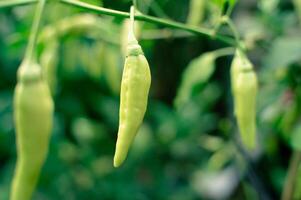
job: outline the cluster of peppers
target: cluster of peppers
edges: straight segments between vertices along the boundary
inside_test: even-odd
[[[46,159],[48,151],[50,136],[52,128],[53,118],[54,106],[49,87],[40,66],[36,60],[35,54],[28,54],[25,58],[18,70],[18,82],[15,89],[14,100],[14,115],[17,137],[17,151],[18,157],[14,177],[12,183],[10,200],[27,200],[31,199],[39,177],[41,169]],[[131,24],[128,33],[125,63],[122,77],[120,98],[119,127],[115,153],[114,158],[114,166],[118,167],[123,163],[127,156],[130,147],[134,139],[143,120],[146,110],[149,91],[151,83],[151,75],[149,65],[137,40],[134,33],[134,9],[132,6],[131,11]],[[231,68],[232,90],[235,103],[235,113],[240,131],[243,144],[250,149],[255,149],[256,129],[255,121],[256,109],[257,79],[252,65],[247,58],[241,51],[237,50]]]

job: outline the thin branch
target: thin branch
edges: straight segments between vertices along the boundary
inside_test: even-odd
[[[284,200],[289,200],[293,199],[293,196],[295,188],[296,179],[298,178],[297,176],[298,172],[298,168],[300,164],[301,160],[301,152],[299,151],[294,151],[289,165],[289,168],[285,183],[281,199]]]
[[[137,0],[132,0],[133,4],[133,6],[136,8],[134,9],[138,9],[138,7]]]
[[[263,182],[260,177],[257,173],[255,169],[254,163],[253,163],[251,158],[238,141],[237,138],[232,136],[232,139],[239,155],[242,157],[246,164],[246,174],[251,184],[254,188],[258,194],[260,200],[270,200],[272,199],[269,194]]]
[[[1,1],[0,2],[0,8],[13,7],[11,6],[25,5],[30,4],[37,3],[37,0],[3,0]]]
[[[156,15],[159,17],[164,17],[162,18],[170,19],[170,17],[165,13],[157,2],[158,1],[154,1],[150,4],[150,8],[154,13]]]
[[[231,37],[225,36],[219,34],[215,34],[213,33],[215,32],[210,29],[187,25],[183,23],[176,22],[171,20],[154,17],[137,12],[135,16],[135,20],[143,21],[156,24],[165,26],[166,27],[184,30],[194,34],[206,36],[223,42],[227,44],[232,46],[236,46],[237,44],[235,40]],[[130,16],[129,12],[124,12],[105,8],[92,5],[76,0],[60,0],[61,2],[66,4],[75,6],[84,9],[96,12],[102,14],[116,17],[125,18],[129,18]],[[3,7],[7,7],[11,6],[31,4],[37,2],[37,0],[6,0],[0,3],[0,8]]]
[[[240,48],[244,53],[245,51],[245,47],[242,43],[240,37],[240,35],[235,25],[231,19],[227,16],[223,16],[222,18],[222,22],[228,25],[228,26],[231,30],[235,38],[236,42],[236,47]]]
[[[41,21],[43,11],[45,6],[46,0],[39,0],[39,1],[36,8],[36,12],[34,17],[33,22],[31,29],[29,40],[26,50],[25,59],[32,59],[34,55],[35,51],[36,44],[38,35],[38,33]]]
[[[159,29],[161,30],[155,29],[149,29],[143,31],[141,37],[140,35],[140,40],[152,40],[169,39],[182,38],[193,37],[196,35],[188,32],[186,32],[179,30],[173,31],[169,29]]]
[[[228,48],[224,48],[213,51],[215,56],[216,56],[216,58],[222,57],[225,56],[233,55],[235,52],[235,48],[231,47],[226,47]]]
[[[210,29],[202,28],[191,26],[186,25],[182,23],[176,22],[171,20],[163,19],[142,14],[138,12],[137,12],[135,16],[135,20],[143,21],[165,26],[165,27],[181,29],[195,34],[202,35],[215,39],[219,40],[232,46],[236,46],[236,43],[234,39],[230,37],[219,35],[213,35],[211,30]],[[130,16],[128,12],[123,12],[105,8],[92,5],[76,0],[61,0],[61,2],[67,4],[71,5],[92,11],[102,14],[108,15],[111,16],[125,18],[129,18]]]

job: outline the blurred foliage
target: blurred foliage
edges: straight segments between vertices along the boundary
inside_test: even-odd
[[[151,67],[152,75],[152,84],[148,108],[145,119],[127,159],[123,167],[114,170],[112,163],[118,125],[119,93],[124,57],[121,48],[123,20],[106,16],[102,16],[56,2],[48,3],[44,15],[38,48],[40,60],[49,79],[56,105],[55,122],[48,159],[44,167],[34,199],[39,200],[66,199],[70,200],[83,199],[145,200],[150,199],[189,200],[198,199],[279,199],[285,180],[292,151],[301,151],[301,130],[300,126],[301,100],[301,43],[300,30],[301,24],[300,1],[296,0],[226,1],[207,1],[202,26],[213,28],[227,6],[236,6],[231,17],[234,21],[249,50],[249,57],[256,67],[259,76],[260,90],[258,101],[258,147],[255,153],[249,154],[241,146],[237,132],[237,125],[234,121],[229,72],[232,56],[220,57],[204,62],[205,53],[225,47],[222,43],[207,38],[188,35],[183,37],[166,37],[165,28],[152,24],[140,22],[140,41]],[[16,159],[15,139],[12,110],[12,102],[13,90],[16,83],[16,71],[23,57],[35,6],[20,6],[20,7],[0,9],[0,199],[8,199],[9,189]],[[189,12],[189,1],[171,0],[140,0],[138,5],[141,12],[160,17],[185,22]],[[127,12],[132,1],[86,0],[85,2]],[[299,167],[294,199],[301,199],[301,167]],[[225,34],[231,33],[223,26],[220,31]],[[177,96],[181,103],[173,105]]]

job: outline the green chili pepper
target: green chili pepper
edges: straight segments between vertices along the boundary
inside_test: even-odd
[[[256,101],[258,85],[257,81],[257,77],[252,65],[246,57],[242,56],[238,58],[237,62],[240,63],[240,66],[237,74],[234,73],[236,77],[233,77],[234,87],[233,89],[234,91],[235,116],[236,116],[241,137],[242,142],[250,151],[256,147]]]
[[[91,45],[82,44],[81,51],[80,56],[79,54],[80,60],[80,65],[85,72],[89,77],[95,81],[99,81],[103,73],[103,55],[102,57],[104,46],[103,42],[99,41],[96,41]],[[100,62],[95,62],[95,60],[97,60]]]
[[[178,108],[182,107],[182,106],[188,102],[188,101],[192,96],[192,92],[195,87],[202,84],[206,83],[213,73],[215,69],[215,61],[216,57],[214,53],[215,52],[207,52],[209,53],[205,53],[191,61],[183,73],[181,84],[180,84],[177,95],[175,99],[175,106]]]
[[[15,90],[14,99],[14,117],[16,130],[17,146],[17,162],[11,190],[11,200],[30,200],[36,186],[42,166],[47,156],[50,136],[52,126],[53,104],[47,83],[42,78],[41,68],[35,61],[25,60],[18,70],[18,82]]]
[[[107,83],[110,89],[114,95],[119,95],[122,75],[122,57],[121,57],[119,49],[112,45],[105,45],[102,54],[104,55],[102,56],[104,67],[104,76]]]
[[[190,0],[189,14],[188,15],[187,19],[187,23],[191,25],[199,25],[203,20],[205,13],[206,4],[206,0]]]
[[[137,132],[139,128],[142,123],[147,106],[148,95],[150,87],[151,81],[151,75],[148,63],[139,44],[134,35],[133,24],[129,33],[129,37],[127,49],[127,56],[125,62],[121,86],[121,96],[120,105],[118,138],[117,140],[115,153],[114,160],[114,166],[117,167],[121,165],[124,161],[128,153],[129,148],[132,143]],[[133,6],[131,12],[132,23],[134,23],[133,18]]]
[[[42,68],[44,77],[49,86],[51,93],[54,94],[57,87],[57,67],[59,54],[58,56],[58,50],[59,44],[56,38],[52,38],[51,40],[47,42],[44,50],[41,55],[40,61]]]

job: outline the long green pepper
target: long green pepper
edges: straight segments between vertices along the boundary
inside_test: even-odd
[[[54,107],[48,85],[43,79],[41,66],[37,63],[35,53],[37,37],[40,22],[45,3],[45,0],[39,0],[36,10],[28,45],[27,46],[25,57],[18,70],[17,78],[18,80],[14,95],[14,118],[16,133],[17,155],[17,161],[10,193],[10,200],[30,200],[36,187],[42,167],[47,156],[49,143],[53,120],[53,113]]]
[[[53,103],[48,85],[42,78],[41,67],[33,61],[29,60],[25,60],[18,70],[18,83],[15,90],[14,99],[14,117],[17,137],[17,155],[18,155],[16,167],[12,185],[10,200],[29,200],[31,199],[39,177],[40,172],[48,153],[49,139],[52,127]]]
[[[151,75],[148,63],[139,44],[134,35],[133,24],[129,32],[129,37],[127,49],[127,54],[124,67],[121,86],[121,97],[120,102],[119,121],[119,125],[118,136],[114,158],[114,166],[119,167],[125,160],[131,145],[143,120],[146,111],[147,105],[148,95],[151,83]],[[133,16],[133,6],[131,12],[132,23],[134,23]]]
[[[243,53],[238,50],[235,55],[232,63],[231,70],[231,81],[232,91],[234,98],[234,113],[237,120],[242,142],[245,147],[250,150],[255,149],[256,145],[256,100],[258,87],[258,83],[256,74],[251,63]]]

